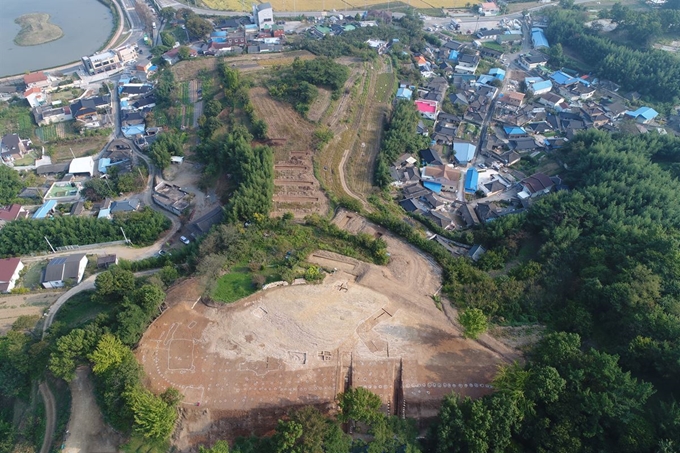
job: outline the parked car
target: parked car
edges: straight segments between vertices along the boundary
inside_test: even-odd
[[[180,239],[181,243],[182,241],[183,243],[188,245],[190,242],[190,240],[184,236],[181,236]]]

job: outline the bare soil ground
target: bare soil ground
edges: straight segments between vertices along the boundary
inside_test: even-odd
[[[0,335],[4,335],[8,331],[19,316],[32,315],[42,315],[45,309],[57,300],[61,292],[50,292],[46,293],[17,295],[3,295],[0,299]]]
[[[94,155],[101,151],[108,142],[108,137],[95,136],[97,137],[90,137],[80,138],[76,140],[69,140],[65,142],[51,145],[51,156],[53,163],[73,160],[73,155],[80,157],[88,155]],[[64,138],[63,132],[60,138]],[[56,125],[63,125],[63,122]],[[70,154],[72,150],[74,154]]]
[[[313,122],[319,122],[329,106],[331,101],[331,91],[323,88],[319,88],[319,95],[311,105],[307,114],[308,119]]]
[[[192,205],[193,213],[192,218],[198,218],[216,207],[219,201],[215,194],[215,190],[211,190],[207,193],[199,189],[198,185],[202,177],[202,165],[185,160],[181,165],[172,165],[163,171],[163,177],[166,182],[180,187],[193,195]]]
[[[118,446],[123,441],[122,436],[105,423],[96,401],[93,391],[93,384],[91,380],[89,367],[79,367],[76,372],[76,377],[70,384],[72,399],[71,414],[68,426],[68,433],[62,451],[66,453],[94,452],[99,453],[118,453]]]
[[[157,393],[172,385],[184,393],[184,404],[174,442],[179,451],[190,451],[198,443],[268,431],[275,426],[275,420],[292,407],[311,404],[329,410],[337,393],[345,390],[349,384],[369,388],[381,396],[385,411],[410,417],[429,418],[434,416],[443,396],[453,391],[467,396],[478,397],[491,391],[490,382],[499,364],[516,354],[508,347],[503,355],[477,342],[464,339],[458,326],[436,307],[430,296],[440,287],[440,269],[415,249],[358,216],[342,212],[335,220],[337,225],[351,231],[363,231],[386,239],[392,262],[386,266],[376,266],[325,251],[314,252],[309,259],[332,272],[321,284],[284,287],[257,293],[234,304],[210,307],[193,298],[201,292],[196,280],[178,286],[168,294],[169,308],[152,325],[145,334],[136,353],[145,370],[150,388]]]
[[[290,210],[298,219],[312,213],[324,213],[328,211],[329,203],[314,174],[312,159],[313,154],[311,139],[314,127],[288,105],[271,98],[265,88],[257,87],[250,90],[250,97],[258,117],[264,119],[268,126],[268,134],[274,147],[275,173],[275,184],[273,216],[278,216]]]

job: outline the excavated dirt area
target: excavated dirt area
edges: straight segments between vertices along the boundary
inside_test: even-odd
[[[440,270],[415,249],[355,215],[342,212],[335,219],[338,225],[351,231],[361,231],[382,236],[388,243],[391,260],[388,266],[377,266],[325,251],[316,252],[309,258],[331,272],[321,284],[283,287],[262,291],[231,305],[210,307],[195,299],[197,281],[187,281],[168,293],[168,309],[154,322],[142,339],[137,355],[148,377],[148,384],[155,393],[173,385],[185,394],[180,423],[173,442],[180,451],[188,451],[200,443],[255,433],[263,434],[275,427],[275,421],[292,407],[312,404],[330,410],[335,396],[351,386],[363,386],[380,395],[387,413],[425,419],[435,416],[441,398],[452,391],[474,397],[490,392],[490,382],[499,363],[512,359],[514,351],[463,339],[459,329],[446,314],[437,309],[431,297],[440,286]]]

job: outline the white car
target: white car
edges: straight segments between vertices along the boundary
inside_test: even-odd
[[[181,236],[180,239],[181,243],[182,241],[183,243],[188,245],[190,242],[190,240],[184,236]]]

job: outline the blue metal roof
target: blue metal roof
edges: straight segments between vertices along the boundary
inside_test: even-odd
[[[476,192],[478,184],[478,173],[475,168],[471,168],[467,170],[465,178],[465,192],[472,193]]]
[[[482,84],[487,84],[492,81],[495,80],[495,77],[491,75],[485,74],[484,75],[480,75],[478,79],[477,78],[477,83]]]
[[[428,189],[436,193],[440,193],[441,191],[442,186],[440,183],[429,181],[423,181],[423,186]]]
[[[503,129],[507,135],[511,135],[526,134],[526,130],[525,129],[521,127],[511,126],[505,126]]]
[[[107,218],[111,217],[110,208],[106,208],[108,209],[100,209],[100,210],[97,217],[98,219]]]
[[[489,75],[493,75],[495,77],[500,80],[503,80],[506,74],[505,70],[504,70],[500,68],[493,68],[489,70]]]
[[[649,107],[643,106],[634,111],[627,112],[627,115],[636,118],[640,116],[647,120],[650,120],[658,116],[658,112],[653,109]]]
[[[126,137],[130,137],[135,135],[142,134],[145,132],[145,126],[144,124],[141,124],[137,125],[121,127],[121,131],[124,135]]]
[[[406,99],[410,100],[412,97],[412,92],[410,89],[406,88],[399,88],[396,96],[397,98]]]
[[[538,91],[547,89],[550,90],[552,89],[552,82],[549,80],[544,80],[546,81],[542,81],[531,84],[530,86],[533,91]]]
[[[570,76],[562,71],[557,71],[550,75],[550,79],[551,79],[556,83],[560,85],[566,85],[574,83],[578,81],[578,79]]]
[[[547,39],[544,34],[543,30],[539,28],[532,28],[531,38],[534,48],[539,48],[543,47],[548,48],[549,46]]]
[[[524,80],[526,85],[530,85],[535,83],[543,81],[544,79],[540,77],[525,77],[525,79]]]
[[[107,171],[106,172],[107,167],[111,165],[111,159],[109,158],[100,158],[98,164],[98,171],[105,174]]]
[[[449,53],[448,59],[453,61],[457,61],[458,59],[459,52],[454,50],[451,50]]]
[[[32,218],[35,219],[44,219],[55,206],[56,206],[57,202],[56,200],[49,200],[40,207],[34,214]]]
[[[454,154],[457,161],[462,164],[465,164],[473,159],[476,149],[475,145],[470,143],[460,142],[454,142],[453,147]]]

